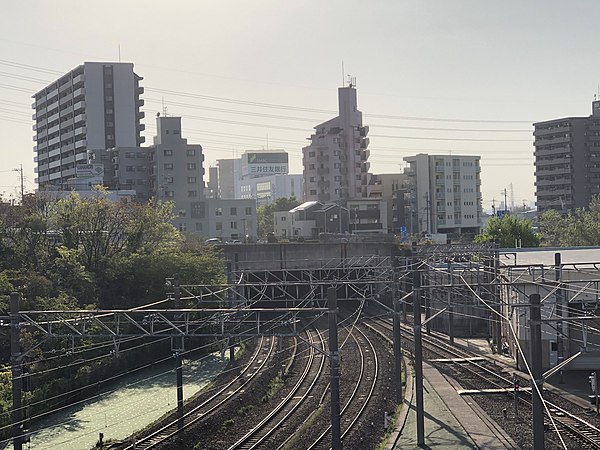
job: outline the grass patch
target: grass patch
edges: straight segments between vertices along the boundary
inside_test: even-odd
[[[277,375],[269,384],[267,391],[260,400],[264,403],[268,402],[281,388],[283,386],[285,373],[283,371],[279,371]]]
[[[325,404],[321,404],[318,409],[314,411],[314,413],[309,416],[308,420],[305,421],[299,429],[289,441],[285,445],[282,450],[288,450],[296,447],[296,443],[302,434],[311,428],[322,413],[325,406]]]
[[[236,411],[237,415],[242,417],[247,415],[253,410],[254,406],[255,405],[249,405],[241,407]]]

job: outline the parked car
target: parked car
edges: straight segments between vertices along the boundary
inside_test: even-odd
[[[220,238],[208,238],[210,239],[206,239],[205,243],[210,244],[220,244],[222,243]]]
[[[237,239],[233,239],[226,241],[226,244],[241,244],[241,241]]]

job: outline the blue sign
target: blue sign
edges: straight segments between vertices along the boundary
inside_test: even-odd
[[[401,241],[404,241],[408,240],[408,236],[407,229],[405,226],[401,226],[403,227],[400,227],[400,231]]]

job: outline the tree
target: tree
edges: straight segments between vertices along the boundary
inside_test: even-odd
[[[574,212],[567,215],[561,216],[557,211],[551,210],[544,212],[540,218],[540,229],[544,244],[550,246],[596,246],[600,245],[600,196],[596,195],[592,199],[587,208],[578,208]]]
[[[510,215],[506,215],[501,218],[495,217],[490,218],[484,230],[474,238],[474,243],[496,243],[502,248],[508,248],[515,247],[517,243],[524,247],[538,247],[540,243],[540,238],[534,231],[530,220]]]
[[[279,198],[273,203],[267,205],[263,205],[257,208],[258,224],[258,236],[265,236],[269,233],[274,231],[274,226],[273,213],[283,211],[288,211],[299,205],[301,203],[293,196],[289,198]]]

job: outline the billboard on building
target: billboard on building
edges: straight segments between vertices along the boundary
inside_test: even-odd
[[[76,178],[83,178],[102,177],[104,173],[104,164],[76,164]]]
[[[242,176],[257,176],[270,175],[285,174],[289,173],[289,165],[288,154],[285,152],[248,152],[243,155],[242,162]]]

